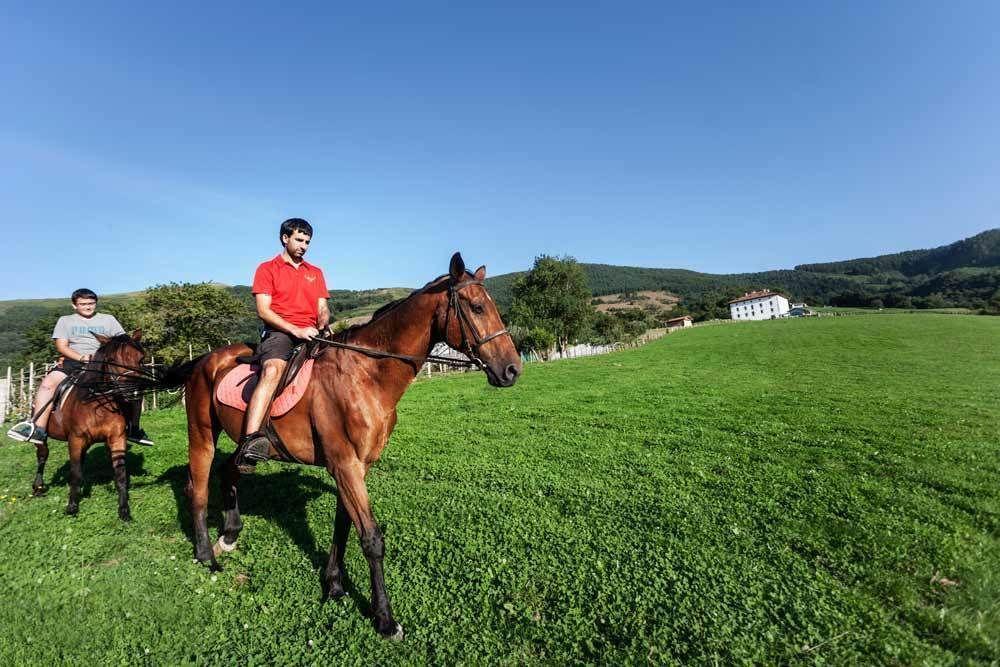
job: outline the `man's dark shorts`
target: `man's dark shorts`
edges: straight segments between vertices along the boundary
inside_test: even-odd
[[[57,369],[68,375],[73,375],[79,372],[83,371],[85,364],[77,360],[73,360],[68,358],[64,358],[61,363],[61,364]]]
[[[257,346],[257,355],[258,359],[261,364],[270,359],[277,359],[288,360],[294,347],[299,341],[288,334],[277,330],[265,329],[263,335],[261,343]]]

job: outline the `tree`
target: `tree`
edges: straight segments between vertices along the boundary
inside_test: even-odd
[[[606,344],[623,341],[625,337],[625,327],[622,319],[614,315],[602,312],[596,312],[591,322],[590,342],[598,344]]]
[[[59,356],[52,334],[58,315],[52,315],[39,318],[26,330],[23,336],[25,348],[21,363],[25,365],[31,362],[41,364],[54,362]]]
[[[529,329],[539,327],[551,333],[560,351],[587,332],[592,314],[590,303],[591,296],[582,267],[571,257],[557,258],[543,255],[536,258],[532,270],[517,279],[512,287],[511,322]]]
[[[996,315],[1000,314],[1000,289],[998,289],[992,296],[990,300],[983,310],[984,314]]]
[[[122,307],[116,315],[126,329],[143,329],[143,344],[158,358],[169,363],[188,356],[189,344],[200,353],[224,344],[238,331],[240,322],[247,317],[247,306],[224,288],[210,283],[170,283],[149,288],[141,298]]]
[[[535,327],[528,331],[524,336],[522,340],[523,346],[528,349],[534,350],[543,361],[548,361],[552,346],[556,343],[556,338],[552,333],[541,327]]]

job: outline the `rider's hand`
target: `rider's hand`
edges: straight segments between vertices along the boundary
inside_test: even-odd
[[[86,363],[90,361],[91,359],[91,355],[87,354],[85,354],[80,357],[79,361],[82,363]]]
[[[297,338],[308,340],[314,337],[318,336],[319,332],[315,327],[301,327],[298,329]]]

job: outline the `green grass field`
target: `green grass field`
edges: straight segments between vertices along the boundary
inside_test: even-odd
[[[1000,662],[1000,318],[890,315],[774,321],[680,331],[639,349],[586,359],[530,365],[516,388],[498,391],[473,374],[417,382],[403,399],[396,433],[368,480],[376,514],[385,529],[387,588],[407,638],[399,645],[379,639],[362,613],[368,596],[367,568],[353,533],[346,559],[354,593],[340,602],[321,604],[319,576],[329,547],[336,488],[323,471],[269,464],[242,485],[245,533],[217,576],[194,564],[184,494],[186,455],[183,412],[168,409],[145,419],[159,445],[131,451],[133,524],[119,523],[107,453],[97,445],[85,465],[90,486],[77,519],[66,518],[66,452],[58,446],[49,461],[47,498],[26,499],[34,467],[33,448],[5,441],[0,454],[0,664],[220,664],[567,663],[706,663],[959,664]],[[210,522],[214,538],[220,519],[216,492]]]
[[[878,309],[874,308],[821,306],[809,306],[809,309],[817,313],[824,314],[846,314],[850,315],[859,314],[942,314],[965,315],[977,314],[977,311],[967,308],[936,308],[932,309],[894,308],[886,308]]]

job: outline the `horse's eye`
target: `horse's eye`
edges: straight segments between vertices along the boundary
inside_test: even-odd
[[[482,314],[486,311],[482,304],[478,303],[472,303],[472,311],[477,314]]]

